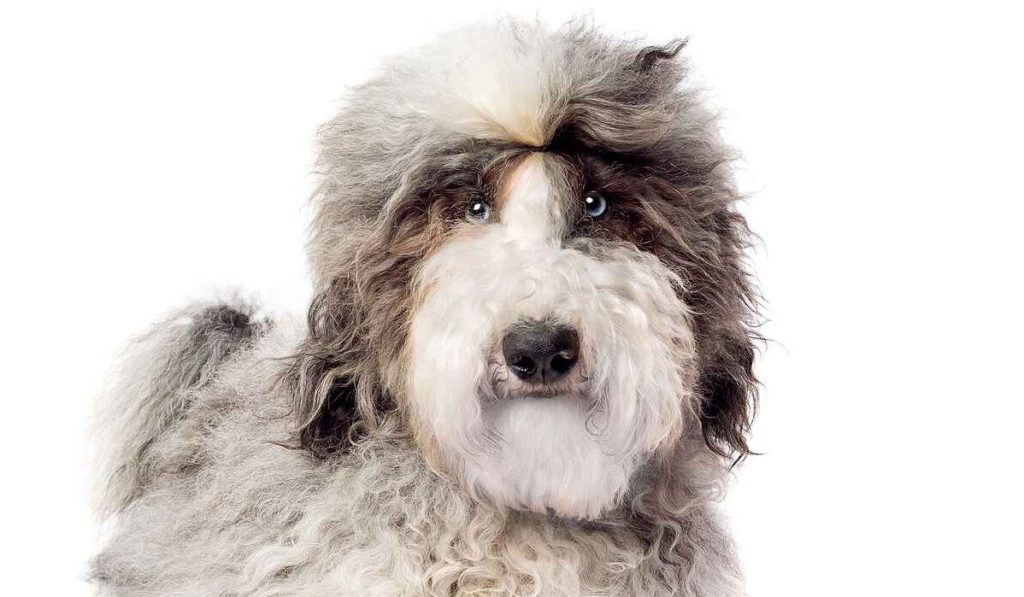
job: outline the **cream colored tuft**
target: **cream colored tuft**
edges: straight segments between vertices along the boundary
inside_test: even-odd
[[[426,49],[411,62],[403,63],[401,67],[417,71],[424,93],[411,101],[414,110],[459,133],[476,138],[515,142],[538,147],[547,143],[551,131],[547,130],[546,116],[550,110],[547,99],[549,95],[544,75],[552,70],[550,62],[560,53],[553,46],[558,42],[538,24],[512,26],[506,22],[492,25],[461,30],[445,36],[438,44]]]

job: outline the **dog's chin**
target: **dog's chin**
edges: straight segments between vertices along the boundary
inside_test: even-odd
[[[518,398],[493,405],[488,416],[494,439],[489,450],[466,456],[463,465],[464,479],[472,493],[484,501],[500,508],[535,512],[579,519],[598,518],[619,504],[638,461],[637,455],[620,450],[604,441],[584,400],[575,395],[517,393]]]

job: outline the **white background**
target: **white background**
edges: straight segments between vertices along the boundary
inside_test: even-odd
[[[381,0],[356,9],[338,3],[272,7],[254,4],[28,3],[0,8],[0,231],[3,394],[0,398],[0,545],[5,595],[87,595],[82,576],[98,534],[88,509],[88,414],[107,365],[122,342],[170,306],[239,287],[276,311],[302,310],[309,291],[303,246],[314,127],[329,117],[344,86],[362,80],[382,55],[405,50],[455,25],[510,10],[554,22],[588,12],[610,32],[646,36],[656,42],[689,35],[695,78],[722,112],[725,136],[742,154],[738,177],[750,200],[742,207],[764,242],[754,259],[767,301],[765,334],[772,339],[758,367],[766,389],[752,444],[763,453],[740,468],[724,508],[732,522],[753,596],[1021,595],[1020,441],[1024,426],[1021,381],[1022,161],[1021,14],[981,2],[952,7],[857,2],[847,6],[614,2],[520,2],[424,2],[408,7]]]

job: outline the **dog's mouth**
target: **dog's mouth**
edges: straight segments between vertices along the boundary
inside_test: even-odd
[[[584,401],[589,393],[585,366],[582,362],[570,375],[554,381],[537,381],[523,380],[511,372],[510,368],[499,355],[488,359],[488,375],[480,389],[480,394],[485,400],[502,401],[510,401],[528,399],[574,398]]]
[[[559,383],[555,384],[515,384],[520,387],[513,388],[510,393],[513,398],[551,398],[572,395],[574,389],[570,383]]]

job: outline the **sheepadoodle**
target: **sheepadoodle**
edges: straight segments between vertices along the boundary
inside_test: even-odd
[[[109,539],[91,564],[91,575],[102,594],[260,596],[550,595],[731,596],[743,593],[734,548],[714,508],[732,464],[749,452],[746,441],[755,401],[754,358],[756,295],[743,260],[750,239],[713,117],[687,79],[681,41],[655,47],[611,38],[585,23],[549,28],[534,22],[503,21],[458,31],[406,57],[391,59],[370,81],[349,91],[340,114],[320,129],[316,211],[309,248],[316,290],[306,318],[269,318],[237,300],[187,307],[139,338],[125,357],[105,404],[105,512],[111,517]]]

